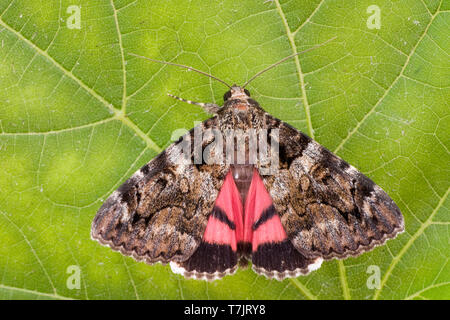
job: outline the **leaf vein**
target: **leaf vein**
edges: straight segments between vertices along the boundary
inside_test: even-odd
[[[424,32],[415,45],[407,57],[405,62],[398,76],[397,76],[389,87],[376,103],[374,105],[348,134],[341,142],[334,151],[335,154],[340,151],[347,142],[359,129],[362,125],[374,112],[379,105],[383,102],[385,98],[398,81],[402,78],[404,72],[409,64],[410,59],[413,55],[425,36],[428,30],[438,13],[436,13],[430,20]]]
[[[35,250],[31,244],[31,243],[25,234],[19,226],[15,223],[3,212],[0,212],[3,216],[10,224],[16,228],[23,238],[29,247],[32,253],[43,271],[48,281],[52,288],[55,295],[57,294],[56,288],[43,263],[37,254],[36,250]]]
[[[309,136],[314,139],[314,131],[312,125],[311,117],[310,112],[310,108],[307,97],[305,84],[304,77],[298,56],[294,57],[298,77],[299,79],[299,84],[300,90],[302,94],[302,100],[305,113]],[[275,0],[276,7],[285,28],[286,34],[288,38],[291,47],[294,54],[298,53],[294,38],[294,36],[291,31],[284,13],[280,4],[279,0]]]
[[[114,14],[113,13],[118,40],[119,47],[121,56],[122,72],[122,80],[123,84],[122,97],[122,105],[121,109],[122,113],[126,114],[127,96],[127,85],[126,66],[124,53],[124,49],[122,41],[122,37],[119,25],[117,12],[119,11],[115,8],[114,1],[110,0],[110,3],[112,7]]]
[[[426,228],[432,224],[432,220],[433,218],[444,203],[450,191],[450,187],[442,197],[433,211],[427,219],[421,226],[414,235],[413,234],[406,244],[400,251],[392,260],[388,268],[381,281],[379,290],[377,289],[373,297],[374,300],[378,299],[386,283],[393,271],[393,270],[398,263],[402,257],[406,252],[419,237],[421,235],[422,235]]]
[[[94,97],[98,100],[107,108],[117,116],[115,117],[132,129],[150,148],[158,152],[162,151],[160,147],[149,137],[143,133],[141,129],[139,128],[128,118],[120,111],[116,110],[116,108],[104,98],[100,95],[94,90],[87,85],[70,71],[65,68],[47,53],[32,42],[20,33],[7,24],[0,18],[0,25],[8,30],[44,57],[54,65],[58,69],[75,82],[88,93]]]

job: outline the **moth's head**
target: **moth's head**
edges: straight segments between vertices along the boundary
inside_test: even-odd
[[[248,90],[234,84],[229,91],[227,91],[224,95],[224,102],[226,102],[230,100],[242,100],[246,101],[249,97],[250,99],[250,93]]]

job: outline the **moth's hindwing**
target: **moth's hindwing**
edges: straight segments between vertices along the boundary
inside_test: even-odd
[[[209,216],[207,226],[200,245],[190,258],[182,262],[171,262],[171,267],[174,272],[181,274],[188,278],[193,278],[211,280],[220,278],[228,274],[232,274],[236,271],[239,258],[238,253],[238,242],[239,234],[242,228],[241,224],[243,213],[242,205],[238,190],[235,184],[230,170],[227,175],[217,198],[213,210]]]
[[[264,183],[272,198],[276,210],[280,215],[282,224],[290,240],[298,251],[310,258],[319,257],[326,259],[355,256],[385,242],[388,239],[393,238],[404,229],[403,217],[398,207],[384,191],[359,171],[304,134],[285,123],[267,114],[266,118],[268,127],[279,128],[279,148],[280,168],[275,174],[263,177]]]
[[[212,210],[220,188],[228,171],[228,165],[213,165],[195,164],[193,160],[193,148],[190,148],[189,161],[180,163],[181,153],[180,143],[189,139],[193,140],[194,128],[183,137],[184,138],[173,144],[151,161],[140,169],[104,202],[93,221],[91,232],[92,238],[124,254],[149,263],[159,262],[166,263],[170,261],[184,261],[192,255],[199,245],[203,236],[207,223],[208,216]],[[203,130],[216,126],[217,120],[215,116],[200,125]],[[203,147],[209,143],[204,141]]]
[[[244,226],[246,233],[244,238],[251,243],[251,253],[252,267],[254,271],[267,277],[282,280],[287,277],[294,277],[307,274],[311,271],[320,267],[323,259],[320,257],[309,258],[296,249],[288,238],[286,232],[281,223],[280,216],[274,207],[272,199],[265,187],[260,175],[255,168],[254,173],[248,194],[245,209],[245,221]]]

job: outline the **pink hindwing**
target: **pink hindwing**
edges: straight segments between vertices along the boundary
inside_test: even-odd
[[[287,277],[295,277],[301,274],[305,274],[321,266],[322,258],[317,258],[309,259],[296,250],[287,235],[282,225],[280,217],[275,208],[272,200],[257,170],[254,169],[253,175],[247,198],[245,205],[244,222],[244,240],[251,243],[251,253],[253,268],[254,271],[267,277],[281,280]]]
[[[255,251],[260,244],[272,242],[280,242],[286,239],[286,233],[283,228],[278,214],[276,214],[271,198],[267,191],[257,170],[255,168],[254,171],[252,181],[249,190],[245,205],[244,226],[244,241],[252,244],[252,250]]]
[[[171,262],[172,271],[182,274],[186,277],[211,280],[223,277],[224,275],[233,273],[236,270],[238,261],[237,246],[238,241],[242,238],[243,228],[243,208],[239,193],[230,170],[228,173],[220,190],[213,209],[209,217],[202,241],[197,249],[191,257],[185,261],[181,262]]]
[[[203,240],[211,244],[230,245],[233,251],[237,251],[237,243],[242,239],[243,227],[243,209],[239,193],[232,176],[231,171],[229,171],[227,175],[217,198],[213,212],[209,217]]]
[[[322,258],[308,259],[296,250],[290,241],[281,223],[280,217],[275,209],[271,198],[257,170],[253,168],[253,173],[244,208],[243,207],[239,191],[232,176],[231,170],[227,174],[212,211],[209,217],[202,241],[197,249],[190,258],[182,262],[171,262],[172,271],[188,277],[211,280],[220,278],[227,274],[234,273],[240,258],[246,265],[245,258],[250,257],[255,271],[268,277],[274,277],[280,280],[288,276],[292,277],[307,273],[315,268],[319,267],[322,262]]]

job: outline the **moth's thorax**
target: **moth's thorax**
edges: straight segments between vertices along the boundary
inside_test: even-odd
[[[248,129],[262,129],[264,121],[264,111],[258,107],[256,102],[252,101],[232,100],[228,100],[218,113],[220,118],[219,122],[222,129],[230,129],[234,130],[238,129],[246,131]]]
[[[256,101],[251,98],[249,92],[241,87],[237,86],[232,86],[231,90],[226,93],[224,97],[225,102],[223,108],[219,111],[222,128],[229,128],[246,130],[251,128],[258,129],[263,127],[265,111],[260,107]]]
[[[248,99],[250,99],[250,95],[249,91],[239,86],[235,85],[233,85],[229,91],[225,93],[224,98],[225,104],[233,102],[232,105],[234,109],[241,111],[248,111],[249,107]]]

